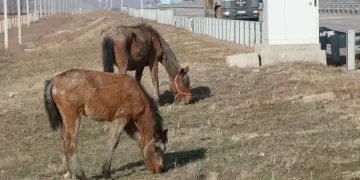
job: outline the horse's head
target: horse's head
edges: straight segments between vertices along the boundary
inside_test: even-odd
[[[145,145],[142,151],[143,153],[144,160],[145,164],[149,171],[156,173],[161,173],[163,170],[163,155],[166,150],[167,136],[168,129],[165,129],[146,144]]]
[[[190,79],[188,74],[189,68],[189,66],[184,67],[186,68],[181,68],[180,70],[173,80],[170,85],[170,91],[174,94],[175,98],[175,100],[178,100],[185,104],[189,103],[192,98],[192,95],[190,91]]]

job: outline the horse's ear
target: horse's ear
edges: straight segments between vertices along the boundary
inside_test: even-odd
[[[189,66],[186,66],[184,69],[184,73],[188,73],[189,71]]]
[[[187,73],[188,73],[189,69],[189,66],[184,67],[186,68],[182,68],[181,67],[180,72],[179,74],[184,75]]]

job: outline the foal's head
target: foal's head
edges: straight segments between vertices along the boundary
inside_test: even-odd
[[[148,169],[149,170],[154,173],[161,173],[163,170],[163,155],[166,150],[167,136],[168,129],[165,129],[160,132],[156,135],[154,139],[153,139],[148,142],[147,143],[143,149],[144,160],[146,165]]]
[[[184,67],[186,68],[181,68],[177,75],[175,77],[173,81],[170,85],[170,91],[174,94],[175,98],[175,100],[178,100],[185,104],[189,103],[192,98],[192,95],[190,91],[190,79],[188,74],[189,68],[189,66]]]

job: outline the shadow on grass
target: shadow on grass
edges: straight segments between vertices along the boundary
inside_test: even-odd
[[[211,89],[208,87],[204,86],[201,86],[191,89],[192,96],[192,100],[188,103],[190,104],[193,104],[201,100],[212,96],[211,93]],[[167,90],[165,92],[160,95],[161,103],[160,101],[160,106],[165,106],[163,105],[174,103],[174,97],[173,93]]]
[[[205,158],[205,155],[206,151],[203,147],[199,149],[192,150],[186,151],[174,152],[170,153],[166,153],[164,156],[165,165],[164,166],[164,173],[168,172],[170,170],[184,166],[189,163],[191,162],[195,162]],[[140,171],[142,171],[147,170],[144,165],[143,161],[139,161],[131,163],[128,164],[115,169],[111,170],[111,174],[121,171],[131,170],[131,173],[116,175],[118,176],[113,176],[112,179],[116,179],[127,176],[132,175],[136,171],[132,169],[134,168],[142,166],[143,166]],[[101,176],[103,175],[96,175],[91,177],[91,179],[96,179],[96,180],[104,178]]]

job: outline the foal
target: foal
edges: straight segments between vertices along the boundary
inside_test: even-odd
[[[62,155],[63,170],[66,175],[71,175],[71,170],[73,170],[76,177],[83,179],[87,179],[78,159],[76,147],[77,143],[77,136],[80,125],[82,115],[98,121],[106,121],[110,122],[109,141],[109,145],[106,157],[102,167],[102,175],[106,178],[111,178],[110,171],[111,161],[123,130],[131,137],[139,142],[142,156],[149,171],[160,173],[163,167],[162,156],[166,149],[167,137],[167,129],[163,129],[162,119],[155,101],[151,99],[142,86],[132,77],[125,75],[88,70],[75,69],[71,69],[55,76],[51,80],[46,80],[44,90],[44,101],[45,109],[48,115],[51,128],[55,130],[60,126],[60,144]]]

